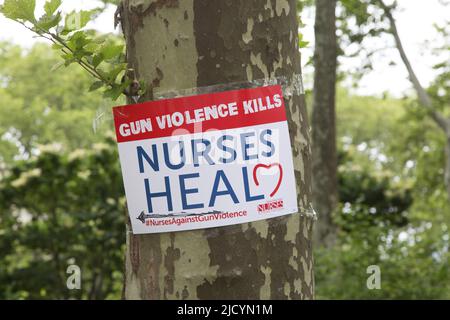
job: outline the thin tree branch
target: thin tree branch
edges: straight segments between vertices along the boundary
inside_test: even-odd
[[[38,26],[34,26],[38,29],[36,30],[28,26],[24,23],[20,21],[16,21],[21,24],[27,29],[31,31],[41,37],[55,44],[60,44],[63,48],[60,50],[64,53],[69,53],[74,54],[74,52],[58,34],[43,29]],[[86,71],[92,76],[102,82],[113,89],[115,83],[109,80],[102,76],[99,72],[96,67],[92,66],[90,63],[85,61],[81,58],[74,57],[75,61]],[[135,79],[131,84],[129,90],[124,89],[121,93],[128,97],[133,97],[135,94],[132,92],[140,90],[140,86]]]
[[[383,10],[390,24],[391,32],[394,38],[396,46],[399,52],[401,58],[407,70],[409,77],[418,96],[419,101],[421,105],[425,107],[428,111],[430,116],[442,130],[444,130],[446,133],[450,131],[450,124],[448,120],[440,113],[433,108],[432,101],[430,97],[419,81],[415,73],[403,47],[396,25],[396,23],[391,11],[391,7],[386,5],[383,0],[377,0]]]

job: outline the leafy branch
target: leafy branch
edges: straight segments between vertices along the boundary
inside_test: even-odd
[[[73,11],[63,16],[60,9],[62,0],[48,0],[44,5],[44,14],[38,19],[35,15],[36,4],[34,0],[5,0],[4,4],[0,7],[0,11],[5,17],[17,22],[40,37],[48,40],[53,44],[53,48],[60,51],[63,61],[55,66],[54,69],[58,68],[63,65],[67,67],[73,63],[77,63],[94,78],[90,91],[102,89],[104,97],[117,100],[122,93],[128,96],[140,96],[145,92],[140,88],[145,88],[145,84],[138,82],[135,78],[133,69],[128,69],[125,59],[124,46],[117,40],[98,35],[92,30],[86,30],[87,24],[98,14],[99,10],[79,11]]]

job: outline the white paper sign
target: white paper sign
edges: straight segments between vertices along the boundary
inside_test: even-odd
[[[133,233],[138,234],[168,232],[206,228],[237,224],[276,217],[297,212],[296,186],[293,167],[290,139],[287,125],[285,107],[280,85],[163,100],[114,108],[114,117],[124,184]]]

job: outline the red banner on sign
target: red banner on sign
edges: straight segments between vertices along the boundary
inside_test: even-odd
[[[139,104],[116,107],[113,110],[117,139],[119,143],[139,140],[204,132],[211,130],[221,130],[245,127],[277,122],[286,121],[285,107],[280,86],[270,86],[250,89],[245,89],[162,100],[147,102]]]

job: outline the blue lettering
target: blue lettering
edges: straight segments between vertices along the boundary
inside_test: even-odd
[[[163,192],[159,192],[151,193],[149,179],[144,179],[145,189],[147,198],[148,212],[151,213],[153,212],[152,202],[152,198],[162,197],[166,197],[167,198],[167,202],[168,210],[171,211],[173,210],[172,200],[171,193],[169,177],[167,176],[163,179],[165,179],[165,186],[166,190]]]
[[[258,195],[252,196],[250,193],[250,189],[249,184],[247,167],[243,167],[242,169],[245,194],[246,202],[255,201],[264,199],[264,195]]]
[[[223,144],[225,140],[228,140],[233,141],[233,137],[229,135],[224,135],[217,140],[218,147],[229,154],[230,154],[230,157],[226,158],[221,157],[219,160],[221,162],[225,164],[226,163],[230,163],[236,160],[237,154],[235,150],[231,148],[226,146]]]
[[[199,167],[199,157],[202,156],[210,165],[214,165],[214,161],[210,158],[209,153],[211,150],[211,142],[205,139],[195,139],[191,141],[193,156],[193,162],[195,167]],[[202,151],[198,151],[198,144],[203,144],[206,148]]]
[[[182,204],[183,210],[194,209],[202,208],[205,206],[202,204],[188,204],[187,201],[187,195],[189,194],[198,193],[198,189],[196,188],[186,189],[185,180],[188,179],[201,177],[199,173],[195,173],[193,174],[189,174],[181,175],[179,176],[180,188],[182,200]]]
[[[258,159],[258,155],[257,154],[253,154],[249,155],[247,151],[251,148],[255,147],[254,146],[254,143],[247,143],[247,138],[255,136],[255,132],[248,132],[250,133],[245,133],[241,134],[241,140],[242,148],[243,158],[246,162],[246,160]]]
[[[143,158],[145,158],[146,162],[151,166],[154,171],[159,171],[159,167],[157,151],[156,146],[154,143],[152,146],[152,152],[153,158],[154,160],[150,159],[149,155],[145,152],[143,148],[140,146],[137,147],[137,154],[139,166],[139,169],[140,173],[144,173],[144,165]]]
[[[180,157],[181,159],[179,164],[172,164],[170,160],[169,150],[168,143],[164,143],[163,145],[164,157],[166,166],[170,169],[175,170],[181,169],[184,165],[186,161],[186,158],[184,148],[184,143],[183,141],[179,141],[180,153]]]
[[[269,140],[264,138],[266,134],[267,135],[272,136],[272,131],[271,129],[267,129],[263,131],[262,131],[260,135],[260,139],[261,143],[266,145],[266,146],[270,148],[270,152],[267,152],[263,151],[262,154],[265,157],[270,157],[274,154],[275,150],[275,147],[273,143]]]
[[[230,196],[235,204],[240,202],[239,201],[230,183],[223,170],[218,170],[216,174],[215,180],[213,186],[210,200],[209,205],[209,207],[214,207],[217,196],[230,195]],[[219,185],[221,180],[223,181],[226,188],[226,190],[220,191],[218,191]]]

